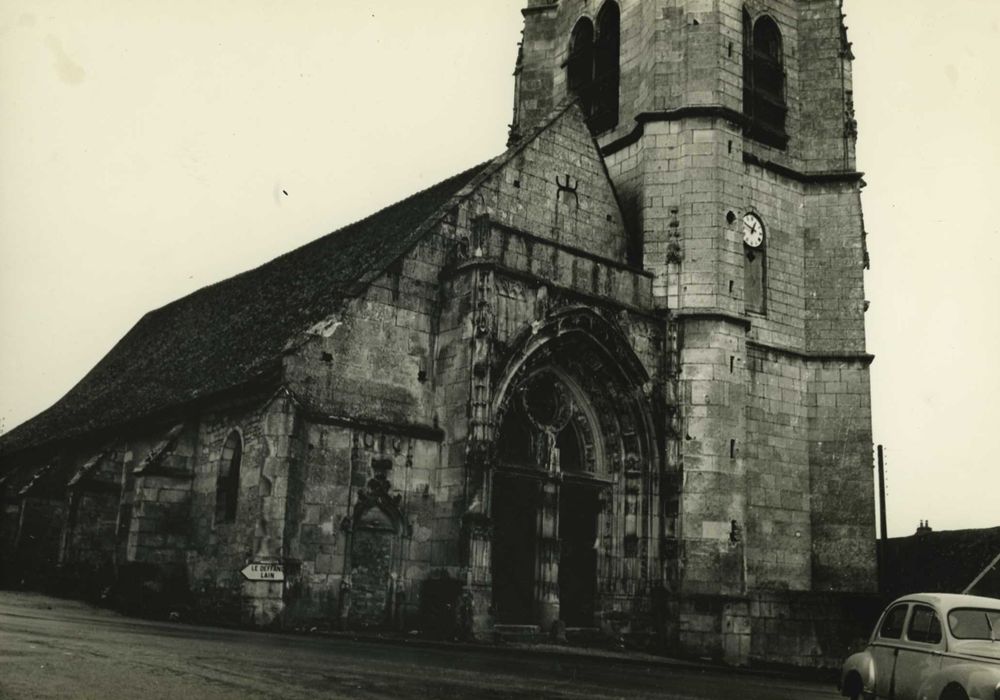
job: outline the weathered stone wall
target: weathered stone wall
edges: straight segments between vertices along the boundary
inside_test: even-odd
[[[283,586],[281,582],[246,580],[239,572],[250,563],[281,563],[284,557],[285,509],[290,488],[289,475],[294,463],[295,410],[288,396],[279,395],[263,404],[221,407],[202,416],[197,427],[197,455],[190,484],[189,520],[190,528],[190,548],[184,552],[191,588],[197,597],[202,614],[264,625],[279,622],[283,607]],[[242,447],[235,518],[230,522],[216,518],[217,479],[224,455],[224,445],[233,431],[238,433]]]
[[[22,499],[19,517],[19,525],[15,551],[14,565],[22,582],[30,586],[51,587],[57,579],[59,556],[67,509],[64,501],[53,497],[37,497],[27,496]]]
[[[683,592],[688,593],[740,594],[745,588],[745,540],[742,534],[746,521],[746,501],[745,478],[746,392],[742,368],[738,370],[734,358],[745,354],[743,328],[737,325],[727,326],[716,321],[692,319],[684,324],[681,354],[680,395],[685,419],[682,449],[684,478],[679,536],[683,539]]]
[[[807,349],[819,353],[863,353],[865,349],[864,315],[867,307],[864,291],[864,272],[867,266],[860,192],[856,185],[834,185],[811,189],[804,200],[805,276],[806,283],[803,292],[805,298]]]
[[[449,534],[437,531],[439,511],[448,505],[440,503],[433,487],[440,457],[438,442],[378,429],[374,424],[366,428],[306,421],[303,431],[304,450],[299,474],[301,494],[297,507],[289,506],[288,559],[295,562],[297,571],[286,584],[287,615],[295,624],[312,623],[351,627],[418,625],[420,585],[434,567],[452,563],[456,557],[448,552],[456,546],[459,534],[454,526]],[[393,531],[377,539],[379,574],[373,577],[372,548],[367,546],[366,513],[370,510],[384,512]],[[372,483],[381,472],[386,477],[384,500],[377,501],[379,483]]]
[[[808,415],[808,381],[812,374],[803,360],[756,345],[749,348],[747,428],[751,436],[744,455],[747,465],[748,512],[746,534],[749,589],[782,590],[810,590],[812,586],[811,478],[809,464]]]
[[[628,242],[618,201],[607,180],[606,171],[579,111],[574,108],[549,125],[541,135],[513,154],[503,168],[481,191],[487,199],[487,211],[495,221],[612,261],[626,262]]]
[[[874,484],[869,373],[867,361],[831,359],[817,362],[809,381],[811,400],[809,411],[811,510],[813,537],[813,586],[815,590],[858,591],[875,591],[876,583]]]
[[[127,561],[180,568],[183,564],[191,530],[191,479],[193,471],[195,436],[193,430],[179,426],[169,433],[159,438],[147,454],[141,454],[133,471],[135,478],[135,491],[127,544]]]
[[[5,499],[0,504],[0,572],[0,584],[8,585],[16,576],[14,565],[14,554],[20,516],[20,502]]]
[[[343,580],[345,543],[344,520],[349,517],[349,500],[352,489],[351,477],[354,464],[351,430],[305,421],[302,427],[302,451],[301,464],[297,477],[300,485],[291,489],[301,492],[298,506],[289,505],[288,559],[299,563],[299,573],[290,577],[287,583],[288,603],[287,617],[297,620],[335,622],[338,615],[338,601]]]
[[[806,668],[840,669],[845,658],[863,648],[884,606],[884,602],[874,595],[854,594],[838,594],[821,591],[811,592],[756,592],[750,597],[748,618],[750,637],[749,662],[755,664],[776,664]]]
[[[314,329],[313,337],[294,354],[286,358],[286,373],[289,389],[309,408],[331,415],[365,417],[398,423],[426,421],[431,412],[431,392],[421,375],[427,371],[430,328],[430,297],[434,292],[427,280],[434,275],[420,259],[404,260],[401,271],[379,278],[363,297],[349,302],[340,314]]]
[[[114,580],[119,509],[124,456],[120,451],[109,449],[98,454],[80,468],[68,483],[69,514],[66,525],[61,563],[64,569],[70,570],[77,579],[86,579],[92,594],[97,593],[92,587],[109,587]]]
[[[836,594],[820,591],[754,591],[743,597],[689,596],[681,602],[682,652],[692,656],[710,657],[734,664],[761,666],[782,666],[834,670],[839,669],[845,658],[863,647],[885,603],[878,596],[863,594]]]
[[[24,575],[16,567],[16,546],[18,538],[22,500],[19,496],[20,491],[30,478],[31,470],[40,467],[29,462],[9,470],[0,482],[0,585],[12,586]]]
[[[61,566],[78,594],[96,599],[104,595],[114,585],[116,570],[116,549],[118,522],[118,508],[120,500],[119,472],[112,481],[100,481],[93,479],[87,484],[71,491],[69,495],[69,512],[65,529]]]
[[[80,494],[74,515],[77,525],[67,539],[64,561],[70,561],[91,567],[103,569],[111,566],[113,558],[113,546],[117,522],[118,492],[110,492],[84,492]]]
[[[32,464],[28,462],[22,470],[8,473],[4,481],[2,495],[7,506],[3,526],[10,529],[4,536],[5,550],[3,554],[11,569],[3,578],[7,583],[56,590],[59,583],[59,566],[63,548],[63,532],[68,510],[65,498],[65,482],[72,473],[73,463],[66,455],[51,455]]]
[[[817,172],[854,168],[857,125],[854,112],[851,62],[853,57],[842,17],[841,4],[838,0],[798,0],[800,32],[798,38],[801,69],[797,86],[800,118],[797,125],[800,136],[795,146],[799,159],[806,170]]]
[[[751,645],[751,622],[749,601],[742,597],[694,594],[684,597],[680,604],[680,652],[688,655],[723,660],[734,665],[747,663]]]
[[[743,182],[745,204],[761,217],[766,228],[764,249],[765,261],[765,314],[747,313],[752,323],[748,339],[773,347],[804,350],[806,341],[807,271],[804,264],[808,249],[804,233],[804,211],[812,201],[805,195],[801,184],[754,165],[744,165]],[[743,242],[737,234],[731,253],[738,273],[742,278],[742,259],[745,255]]]

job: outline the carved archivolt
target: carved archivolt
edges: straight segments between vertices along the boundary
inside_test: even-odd
[[[660,573],[660,470],[662,450],[653,418],[665,413],[653,405],[658,396],[649,389],[654,384],[616,321],[590,309],[562,307],[535,323],[505,349],[489,374],[497,379],[491,393],[489,431],[492,453],[481,465],[475,484],[482,483],[486,494],[477,491],[472,501],[488,505],[483,519],[510,523],[510,504],[495,495],[510,497],[512,480],[527,486],[515,491],[520,499],[535,499],[535,503],[520,503],[529,516],[537,518],[535,591],[540,609],[553,610],[560,598],[558,573],[563,562],[562,538],[572,541],[572,533],[560,533],[564,517],[581,517],[574,500],[582,493],[592,493],[595,500],[593,556],[595,595],[607,597],[602,605],[613,605],[614,597],[648,590]],[[492,561],[493,572],[510,564],[506,561]],[[482,561],[473,570],[490,571]],[[491,491],[502,483],[506,490]],[[509,557],[508,548],[499,551]]]
[[[506,455],[531,455],[535,467],[548,471],[559,471],[561,445],[576,452],[577,470],[597,474],[646,469],[656,458],[650,406],[643,390],[650,380],[625,339],[614,325],[589,310],[570,310],[540,324],[520,343],[514,343],[496,388],[492,425],[500,459]],[[521,450],[507,443],[512,440],[528,441],[531,449]]]

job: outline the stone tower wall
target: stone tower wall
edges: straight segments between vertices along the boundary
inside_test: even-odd
[[[643,266],[654,275],[653,302],[675,320],[680,341],[680,374],[677,390],[683,422],[682,451],[683,486],[676,530],[679,542],[680,591],[688,596],[745,595],[754,590],[871,591],[874,579],[874,506],[872,497],[870,391],[864,340],[864,236],[859,193],[862,183],[855,169],[850,50],[838,0],[623,0],[621,7],[620,118],[617,127],[597,135],[629,224],[643,240]],[[767,13],[781,29],[785,79],[787,148],[779,149],[744,135],[743,125],[743,8],[755,19]],[[603,3],[592,0],[582,3],[537,3],[525,17],[525,39],[534,42],[523,55],[517,101],[522,128],[533,112],[523,105],[551,105],[568,98],[565,74],[569,35],[580,16],[595,17]],[[745,253],[740,223],[745,213],[754,211],[766,225],[766,312],[747,311],[744,292]],[[693,648],[745,656],[745,641],[708,642],[695,609],[682,607],[680,640]],[[740,619],[741,610],[710,607],[715,621]]]

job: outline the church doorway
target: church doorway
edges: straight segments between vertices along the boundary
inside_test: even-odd
[[[560,617],[568,627],[590,627],[594,624],[597,571],[597,526],[599,507],[598,490],[591,485],[566,483],[560,489],[559,512],[559,536],[561,547],[559,566]]]
[[[639,514],[652,513],[644,487],[647,474],[656,470],[656,454],[650,431],[649,378],[620,331],[589,311],[567,310],[544,326],[534,327],[512,346],[508,359],[496,375],[501,378],[491,408],[493,439],[482,486],[490,492],[484,508],[490,527],[490,599],[493,625],[529,625],[547,632],[562,626],[579,628],[603,627],[611,600],[641,585],[642,553],[651,551],[638,545],[653,529]]]
[[[538,482],[510,475],[496,474],[493,487],[493,549],[492,570],[494,613],[497,624],[531,624],[535,622],[535,594]]]
[[[495,619],[497,624],[529,624],[547,627],[557,619],[573,627],[590,627],[594,624],[597,587],[597,543],[600,489],[604,483],[593,474],[594,436],[583,407],[585,399],[556,368],[536,372],[515,389],[516,398],[505,415],[499,437],[497,466],[494,475],[491,510],[494,532],[492,563]]]

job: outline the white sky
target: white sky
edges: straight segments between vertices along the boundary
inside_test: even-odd
[[[77,382],[145,312],[280,254],[503,151],[511,113],[513,68],[524,0],[297,0],[286,2],[255,0],[4,0],[0,9],[0,418],[7,430],[49,406]],[[864,200],[873,266],[867,278],[869,349],[878,356],[872,368],[875,439],[887,448],[890,535],[910,534],[922,518],[938,529],[1000,525],[1000,484],[995,435],[1000,384],[997,252],[1000,139],[997,128],[1000,63],[1000,2],[990,0],[844,0],[855,51],[855,97],[860,127],[859,168],[868,174]]]

